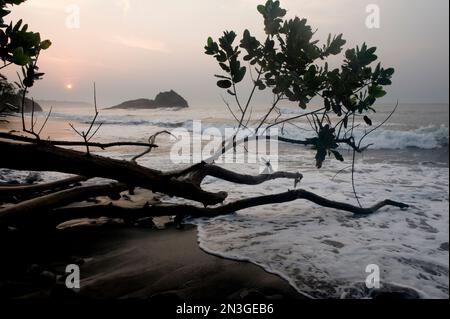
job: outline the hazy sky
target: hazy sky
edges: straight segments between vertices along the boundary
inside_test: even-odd
[[[24,4],[15,8],[10,18],[15,21],[22,17],[32,28],[53,41],[53,47],[43,54],[40,62],[41,70],[46,73],[45,79],[37,84],[32,93],[37,99],[49,99],[90,101],[92,81],[97,81],[100,104],[107,106],[129,99],[145,97],[152,98],[160,91],[174,89],[182,95],[192,104],[221,104],[220,91],[216,88],[213,75],[220,72],[211,57],[204,55],[203,47],[208,36],[218,37],[225,29],[234,30],[240,34],[246,28],[262,36],[262,19],[255,7],[264,0],[29,0]],[[396,67],[395,83],[385,101],[418,102],[448,102],[449,72],[449,0],[282,0],[282,6],[288,10],[288,16],[306,17],[314,28],[318,29],[317,38],[324,41],[329,33],[343,33],[349,47],[365,42],[379,47],[379,55],[384,64]],[[378,4],[381,10],[381,29],[368,29],[365,24],[367,15],[366,8],[370,4]],[[80,7],[80,28],[70,29],[66,24],[71,3]],[[73,84],[71,91],[66,88],[67,84]]]

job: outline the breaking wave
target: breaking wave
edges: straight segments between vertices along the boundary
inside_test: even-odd
[[[364,141],[364,145],[371,144],[371,149],[383,150],[404,149],[412,148],[423,149],[435,149],[449,146],[449,130],[448,126],[437,126],[433,125],[411,130],[395,130],[388,127],[381,128],[369,135]],[[97,122],[107,125],[121,125],[126,126],[130,125],[137,126],[151,126],[165,128],[184,128],[188,130],[192,130],[193,124],[193,120],[170,119],[154,119],[142,118],[132,115],[101,115]],[[293,128],[287,129],[284,133],[286,137],[295,138],[299,136],[306,138],[313,136],[310,127],[306,124],[300,124]],[[89,124],[92,120],[92,115],[88,115],[56,113],[54,117],[75,121],[85,124]],[[208,123],[202,122],[202,131],[212,128],[217,128],[222,134],[226,128],[233,128],[233,126],[222,123]],[[356,137],[361,136],[365,133],[361,131],[355,133]]]

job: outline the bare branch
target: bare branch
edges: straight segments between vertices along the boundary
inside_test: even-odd
[[[38,133],[38,135],[40,135],[45,127],[52,113],[53,107],[51,107],[50,110],[47,115],[45,120]]]
[[[58,141],[46,140],[36,141],[35,139],[22,136],[15,135],[8,133],[4,133],[0,132],[0,138],[10,140],[24,142],[28,143],[41,144],[55,146],[85,146],[86,144],[85,142],[71,141]],[[97,148],[104,149],[115,147],[131,146],[142,147],[146,147],[157,148],[158,145],[146,143],[134,142],[122,142],[102,143],[98,143],[88,142],[88,146]]]
[[[249,107],[252,100],[257,87],[258,82],[260,79],[262,74],[262,70],[257,70],[258,74],[257,79],[254,83],[254,85],[248,99],[244,109],[242,113],[242,116],[239,122],[238,131],[242,126],[244,120]]]
[[[148,139],[149,145],[154,145],[155,141],[156,143],[156,139],[159,135],[166,134],[172,136],[176,138],[173,134],[167,131],[161,131],[159,132],[158,132],[153,135]],[[133,157],[131,161],[136,164],[137,164],[137,159],[138,159],[148,154],[152,151],[154,147],[150,146],[149,147],[145,152],[139,154],[134,157]]]
[[[271,108],[270,109],[265,115],[258,126],[256,130],[256,133],[258,133],[261,128],[265,123],[267,119],[273,111],[277,106],[277,105],[280,101],[282,96],[281,95],[277,95],[277,96],[273,103]],[[270,127],[266,129],[267,131]]]
[[[87,131],[85,133],[84,131],[80,132],[71,124],[69,124],[74,131],[84,140],[84,144],[86,148],[87,155],[90,156],[90,140],[96,135],[103,124],[100,124],[91,136],[91,132],[95,124],[98,117],[99,113],[97,105],[96,84],[95,81],[93,85],[94,97],[94,106],[95,114],[93,118]]]
[[[266,131],[271,128],[278,125],[289,122],[295,120],[312,115],[319,113],[325,110],[325,108],[323,108],[303,114],[293,117],[279,121],[270,125],[266,128]]]
[[[380,124],[365,134],[364,135],[360,140],[358,144],[358,147],[361,147],[363,140],[371,134],[383,126],[390,120],[397,110],[399,105],[399,101],[398,100],[395,107],[393,110],[385,120]]]
[[[249,185],[258,185],[271,180],[280,179],[293,179],[295,188],[303,178],[303,174],[297,173],[283,172],[281,171],[270,174],[263,174],[255,176],[246,174],[240,174],[215,165],[211,165],[204,163],[201,165],[196,165],[191,168],[184,171],[183,174],[178,173],[178,178],[181,178],[192,181],[195,185],[200,186],[205,177],[210,176],[233,183]]]
[[[346,203],[332,201],[307,191],[301,189],[278,194],[245,199],[234,202],[215,208],[204,208],[188,205],[169,205],[165,204],[157,205],[146,205],[141,208],[125,208],[111,204],[109,205],[97,205],[86,207],[77,207],[57,209],[49,214],[56,225],[65,221],[82,218],[97,218],[101,217],[120,218],[127,220],[135,220],[145,217],[176,216],[181,217],[215,217],[225,215],[233,214],[249,208],[267,205],[290,202],[302,199],[307,200],[324,207],[335,209],[352,213],[357,216],[363,216],[372,214],[387,206],[397,207],[401,209],[406,209],[410,206],[406,204],[390,200],[380,202],[369,208],[362,208],[350,205]]]
[[[239,120],[237,116],[233,111],[231,108],[230,104],[227,102],[223,96],[221,96],[223,102],[226,106],[229,111],[237,123],[239,122]]]

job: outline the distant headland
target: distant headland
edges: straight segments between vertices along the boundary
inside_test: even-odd
[[[8,104],[12,105],[13,108],[14,106],[14,111],[19,112],[21,112],[22,108],[22,97],[19,95],[4,95],[0,97],[0,109],[2,109]],[[33,102],[34,104],[34,111],[37,112],[42,112],[43,110],[40,104],[39,103],[28,98],[25,98],[24,109],[24,113],[31,113],[33,109]]]
[[[188,102],[181,96],[177,93],[172,90],[171,91],[159,93],[154,100],[144,98],[140,99],[127,101],[115,106],[108,108],[109,109],[145,109],[168,108],[188,108],[189,106]]]

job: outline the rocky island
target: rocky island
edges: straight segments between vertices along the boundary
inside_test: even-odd
[[[159,93],[154,100],[148,99],[140,99],[127,101],[120,104],[107,109],[145,109],[168,108],[185,108],[189,107],[188,102],[181,96],[177,93],[172,90],[171,91]]]

